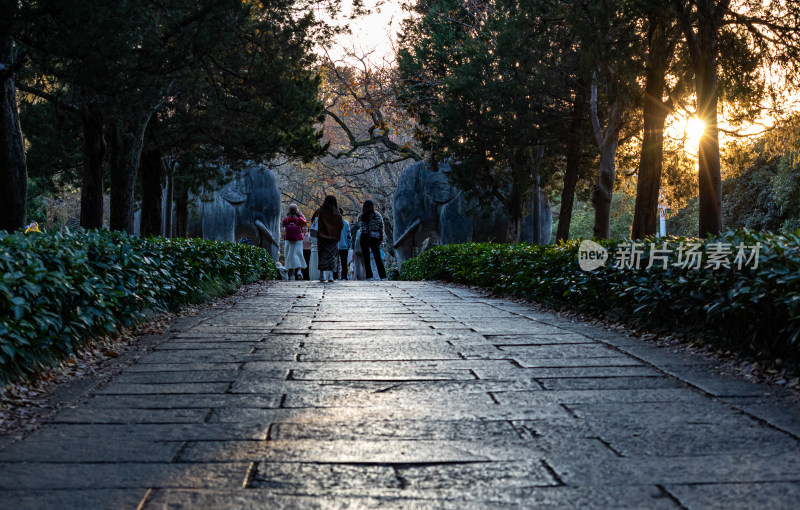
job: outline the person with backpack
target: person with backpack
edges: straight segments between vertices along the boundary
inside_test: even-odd
[[[334,282],[334,270],[338,253],[338,248],[342,231],[344,226],[343,219],[334,196],[328,194],[325,198],[323,203],[315,214],[317,221],[318,266],[320,273],[320,281]]]
[[[367,280],[373,280],[373,272],[369,257],[371,252],[375,261],[379,279],[386,280],[386,271],[380,253],[380,249],[384,236],[384,226],[382,216],[376,211],[372,200],[366,200],[363,205],[362,209],[362,213],[359,217],[360,227],[361,232],[360,239],[361,248],[364,260],[365,274]]]
[[[303,228],[307,223],[305,217],[300,213],[296,204],[290,204],[287,216],[281,221],[285,232],[284,257],[286,262],[285,266],[288,272],[288,279],[291,281],[302,279],[301,270],[307,267],[306,262],[303,256]]]
[[[338,247],[340,268],[338,276],[338,279],[343,280],[348,280],[348,258],[350,246],[350,235],[351,235],[349,222],[343,219],[343,226]],[[343,209],[339,207],[339,213],[343,215]]]

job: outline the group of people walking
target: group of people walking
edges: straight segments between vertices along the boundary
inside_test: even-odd
[[[338,205],[335,196],[327,195],[320,207],[313,214],[310,221],[300,212],[296,204],[290,204],[287,216],[281,221],[285,236],[284,253],[285,265],[289,280],[310,279],[332,282],[337,278],[347,280],[351,241],[351,231],[349,223],[343,218],[343,211]],[[366,280],[375,280],[369,257],[373,254],[379,279],[387,279],[380,248],[384,235],[383,219],[371,200],[366,200],[355,225],[357,242],[365,260],[364,265]]]

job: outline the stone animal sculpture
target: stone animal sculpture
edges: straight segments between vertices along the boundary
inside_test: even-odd
[[[408,166],[401,175],[393,198],[394,234],[394,252],[398,266],[411,257],[426,239],[433,238],[440,244],[455,244],[473,241],[487,241],[506,242],[507,216],[500,204],[490,210],[480,208],[450,182],[448,176],[451,167],[445,163],[439,163],[437,172],[433,170],[428,162],[420,161]],[[552,228],[552,214],[546,197],[540,192],[540,239],[533,240],[533,214],[523,218],[523,241],[539,244],[548,244]]]
[[[269,169],[262,165],[251,165],[241,170],[233,180],[218,191],[214,192],[210,201],[195,200],[189,210],[188,236],[206,239],[250,243],[269,251],[274,260],[278,260],[280,233],[281,198],[275,177]]]

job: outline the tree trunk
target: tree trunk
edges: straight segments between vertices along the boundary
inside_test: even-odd
[[[109,132],[110,136],[111,158],[111,205],[110,228],[114,230],[123,230],[129,233],[133,233],[134,205],[134,198],[136,179],[139,166],[144,134],[150,114],[131,119],[116,118]]]
[[[721,202],[722,198],[721,172],[717,115],[718,102],[716,49],[717,43],[716,30],[704,30],[702,26],[698,41],[701,52],[701,61],[696,67],[696,89],[698,112],[698,117],[704,124],[704,131],[699,143],[698,169],[699,189],[699,237],[705,237],[709,234],[719,234],[722,230]]]
[[[524,152],[520,152],[514,163],[512,170],[511,188],[508,194],[503,201],[508,214],[507,233],[507,243],[518,243],[522,241],[523,213],[523,209],[529,190],[531,174],[532,169],[530,167],[532,156],[531,148],[527,148]]]
[[[100,229],[103,225],[104,202],[103,191],[103,166],[106,149],[106,142],[104,138],[104,122],[102,114],[98,108],[90,106],[87,110],[82,112],[83,136],[83,161],[80,212],[80,225],[87,229]]]
[[[600,160],[598,181],[593,190],[591,198],[595,211],[595,220],[593,230],[594,237],[604,239],[610,238],[610,211],[615,179],[615,157],[619,136],[619,129],[606,134],[606,139],[600,148]]]
[[[521,213],[515,213],[509,212],[507,223],[507,239],[509,243],[516,243],[520,242],[522,232],[522,228],[523,218]]]
[[[542,243],[541,220],[540,179],[540,165],[544,155],[544,146],[539,146],[536,157],[534,157],[532,146],[529,150],[529,161],[532,184],[532,201],[532,244],[537,245]]]
[[[663,101],[663,94],[665,86],[665,76],[668,57],[663,25],[657,21],[650,28],[648,58],[646,68],[643,137],[637,183],[637,191],[631,237],[637,239],[656,234],[658,222],[658,208],[660,184],[663,164],[663,152],[665,121],[670,109]]]
[[[581,124],[586,112],[586,103],[583,83],[579,82],[576,88],[576,94],[571,115],[567,143],[566,163],[558,222],[556,241],[563,241],[568,240],[574,202],[575,189],[578,179],[578,173],[580,164],[581,146]]]
[[[179,194],[175,202],[175,237],[187,238],[188,233],[188,214],[189,196],[188,187],[185,187]]]
[[[19,120],[13,69],[13,40],[11,36],[2,34],[0,40],[0,105],[0,205],[0,230],[14,231],[24,226],[27,202],[27,172],[22,135]]]
[[[175,163],[170,161],[167,171],[167,176],[166,195],[164,217],[164,236],[171,239],[174,235],[173,228],[173,217],[174,195],[174,169]]]
[[[605,131],[601,127],[597,111],[597,74],[593,79],[591,94],[590,111],[593,128],[600,153],[600,157],[598,181],[593,190],[591,198],[595,211],[595,220],[593,230],[594,237],[603,239],[607,239],[610,234],[610,210],[614,187],[615,173],[615,160],[622,120],[621,106],[618,99],[614,98],[608,106],[608,118]],[[614,84],[612,75],[608,80],[608,88],[611,92]],[[613,93],[609,94],[613,97]]]
[[[140,164],[142,200],[141,205],[141,215],[140,232],[141,236],[154,235],[161,235],[162,183],[164,168],[161,152],[157,147],[143,153]]]

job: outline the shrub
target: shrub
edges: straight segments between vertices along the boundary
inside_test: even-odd
[[[177,309],[188,304],[231,292],[243,284],[260,279],[278,277],[274,263],[266,251],[252,246],[194,239],[139,238],[116,232],[88,231],[84,233],[0,234],[0,379],[5,380],[32,373],[55,361],[69,356],[79,347],[95,339],[134,325],[156,312]]]
[[[739,230],[703,240],[680,237],[645,239],[642,244],[644,254],[640,269],[616,268],[613,259],[618,250],[630,246],[630,242],[600,242],[609,252],[609,263],[591,272],[582,271],[578,263],[579,239],[548,246],[480,244],[474,243],[436,247],[406,262],[401,270],[401,278],[409,280],[434,279],[486,287],[498,292],[541,302],[553,306],[566,307],[641,325],[657,330],[692,333],[733,348],[798,358],[800,347],[800,232],[780,235]],[[753,263],[716,268],[707,267],[710,254],[721,247],[730,247],[732,252],[727,259],[734,263],[740,243],[744,248],[759,244],[758,268]],[[700,270],[678,265],[678,247],[697,243],[702,257]],[[649,247],[665,244],[669,252],[667,270],[658,263],[648,269]],[[753,253],[748,249],[743,252],[748,256]]]

